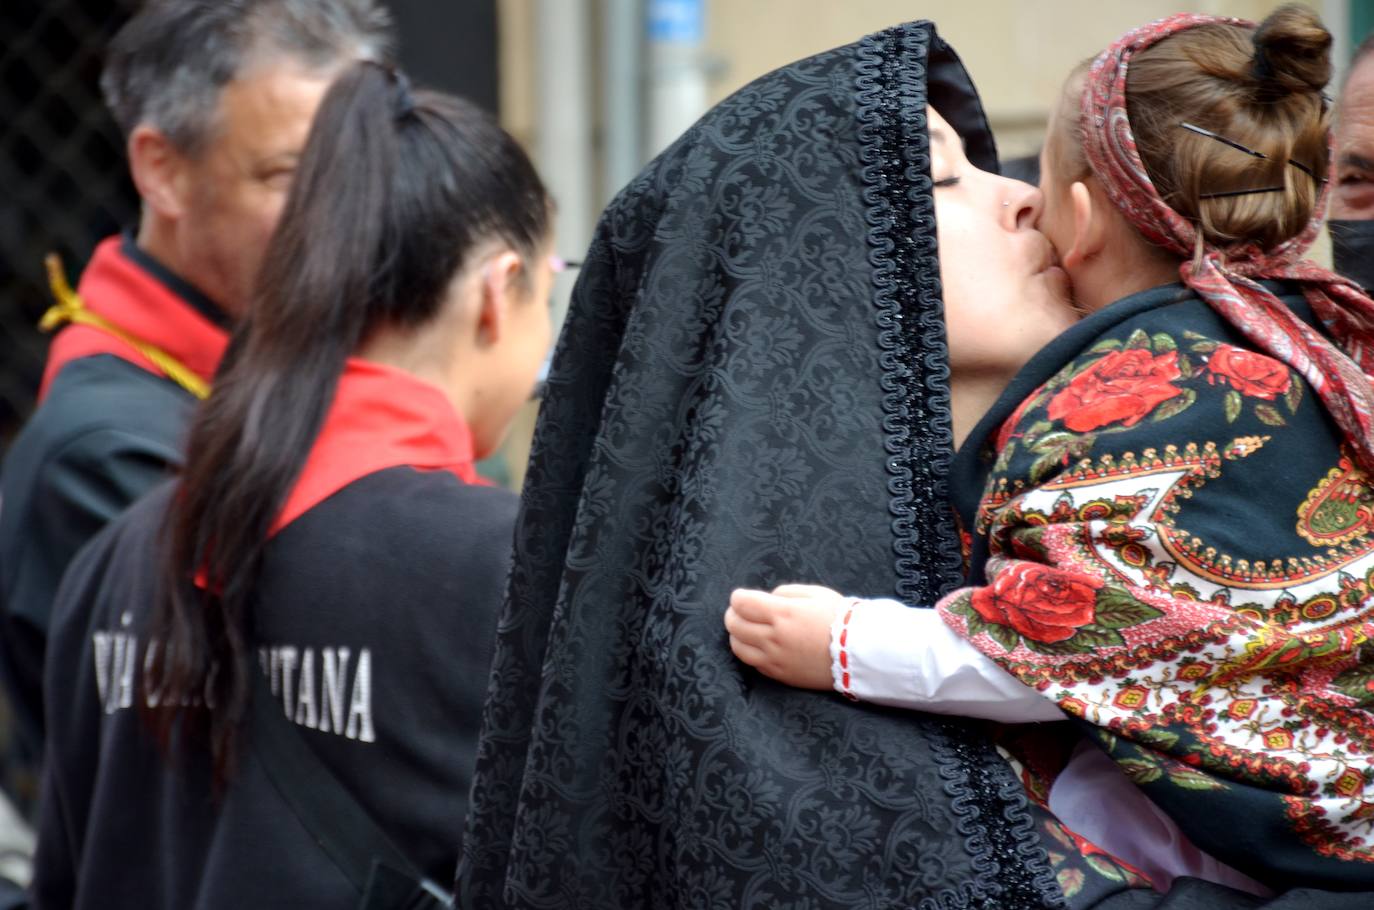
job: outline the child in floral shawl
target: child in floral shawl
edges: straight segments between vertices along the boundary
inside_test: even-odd
[[[736,594],[726,621],[737,653],[768,674],[801,685],[828,684],[853,697],[1007,721],[1050,719],[1023,696],[1030,690],[1080,721],[1117,766],[1204,852],[1269,887],[1317,886],[1348,891],[1374,886],[1374,638],[1374,388],[1374,304],[1352,284],[1298,257],[1319,229],[1328,169],[1326,83],[1330,37],[1309,11],[1285,7],[1258,27],[1236,20],[1182,14],[1138,29],[1108,48],[1085,74],[1078,117],[1062,116],[1047,150],[1045,220],[1084,307],[1093,310],[1138,287],[1073,327],[1029,362],[957,456],[955,501],[969,531],[973,583],[941,600],[937,613],[958,640],[941,639],[921,612],[802,586]],[[831,675],[817,674],[813,629],[833,618]],[[921,652],[925,663],[880,667],[892,641]],[[1016,692],[978,660],[992,661],[1026,688]],[[980,680],[957,694],[945,681],[970,671]]]

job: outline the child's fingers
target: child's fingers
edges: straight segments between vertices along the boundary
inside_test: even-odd
[[[731,650],[738,659],[751,666],[758,667],[764,664],[767,660],[767,655],[762,649],[739,639],[736,635],[731,635],[729,641]]]
[[[741,617],[733,606],[726,611],[725,618],[725,626],[730,635],[754,646],[761,646],[768,640],[772,626],[751,622]]]
[[[731,593],[730,608],[746,621],[765,624],[771,621],[780,598],[767,592],[750,589],[736,589]]]
[[[772,592],[776,596],[786,598],[827,598],[840,596],[837,592],[827,587],[817,585],[789,583],[775,587]]]

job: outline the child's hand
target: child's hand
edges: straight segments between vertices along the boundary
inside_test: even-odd
[[[777,587],[772,593],[740,588],[732,592],[725,620],[732,651],[739,659],[776,680],[801,688],[828,690],[832,688],[830,645],[831,626],[838,611],[847,604],[847,598],[835,591],[821,586],[790,584]]]

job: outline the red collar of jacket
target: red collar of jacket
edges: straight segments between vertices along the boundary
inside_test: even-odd
[[[228,341],[228,319],[208,299],[136,247],[131,236],[109,237],[98,245],[79,282],[77,291],[85,306],[139,340],[164,351],[208,382],[213,377]],[[52,340],[39,394],[40,402],[59,370],[74,360],[102,354],[112,354],[160,377],[164,372],[130,344],[98,328],[86,325],[67,325]]]
[[[469,484],[486,484],[475,471],[473,441],[467,424],[440,389],[402,370],[357,358],[350,358],[338,382],[336,394],[300,475],[269,533],[273,534],[333,494],[360,478],[390,467],[407,466],[425,470],[446,470]]]

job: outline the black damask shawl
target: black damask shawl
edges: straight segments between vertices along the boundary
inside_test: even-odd
[[[945,487],[951,447],[946,355],[925,125],[927,99],[961,132],[973,163],[995,170],[995,149],[963,66],[927,22],[895,27],[764,76],[713,109],[618,196],[601,218],[554,360],[517,527],[515,566],[500,631],[458,884],[463,906],[474,908],[994,907],[1006,910],[1064,905],[1017,780],[977,728],[782,687],[743,667],[729,651],[721,620],[731,587],[810,579],[850,592],[929,604],[961,581],[961,561]]]

